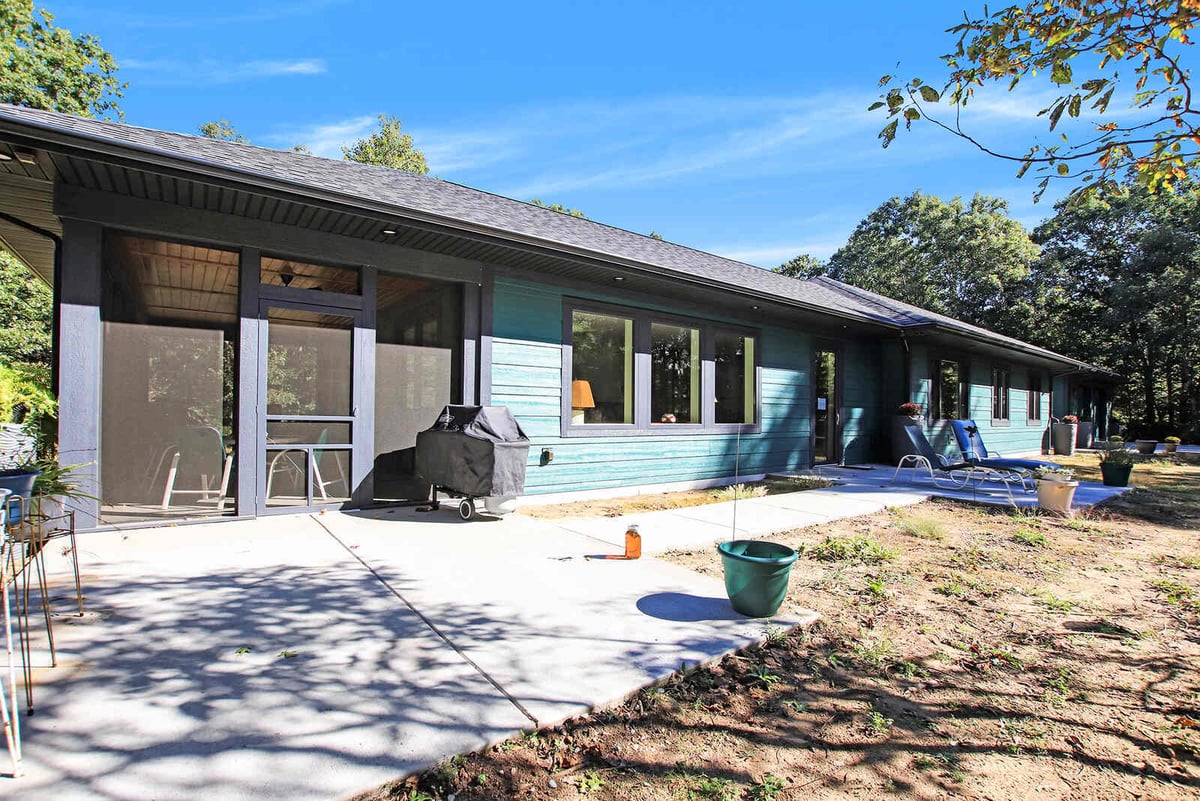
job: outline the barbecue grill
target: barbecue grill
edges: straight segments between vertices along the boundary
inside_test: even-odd
[[[446,405],[432,428],[418,433],[415,451],[416,473],[432,486],[430,508],[439,509],[438,492],[460,499],[458,511],[461,518],[468,521],[477,513],[477,500],[483,499],[486,512],[499,515],[511,510],[511,501],[524,491],[526,464],[530,447],[529,440],[506,406],[487,406]]]

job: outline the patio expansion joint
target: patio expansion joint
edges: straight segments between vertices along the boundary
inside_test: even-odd
[[[458,645],[452,640],[418,609],[382,575],[341,539],[316,515],[310,515],[311,519],[380,583],[427,626],[432,633],[452,649],[484,679],[491,685],[537,728],[541,725],[537,718],[492,676],[477,663]]]

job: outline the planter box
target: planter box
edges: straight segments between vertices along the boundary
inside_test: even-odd
[[[1075,451],[1078,425],[1077,423],[1054,423],[1052,431],[1052,443],[1055,454],[1069,456],[1073,455]]]
[[[1124,487],[1128,487],[1133,465],[1112,465],[1101,462],[1100,467],[1104,486]]]
[[[1077,423],[1078,428],[1075,443],[1077,448],[1091,448],[1094,428],[1094,422],[1082,422]]]
[[[924,432],[924,423],[922,417],[914,417],[896,415],[892,416],[891,434],[891,440],[892,462],[898,464],[903,456],[916,454],[917,452],[911,440],[905,432],[907,427],[915,427]]]
[[[1157,440],[1139,439],[1134,442],[1139,453],[1146,455],[1152,455],[1155,451],[1158,444]]]

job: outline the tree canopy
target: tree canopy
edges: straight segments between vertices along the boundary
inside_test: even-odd
[[[0,101],[33,108],[51,110],[88,117],[120,114],[118,102],[126,85],[117,80],[117,63],[96,37],[87,34],[76,36],[54,25],[54,16],[44,9],[35,9],[32,0],[0,0]]]
[[[1200,21],[1200,3],[1192,0],[1038,0],[1001,9],[973,18],[964,14],[964,22],[947,30],[958,37],[953,51],[941,57],[950,71],[939,89],[919,77],[906,81],[888,74],[879,81],[886,90],[870,108],[883,110],[889,120],[878,135],[885,149],[896,137],[902,120],[907,130],[921,118],[968,141],[988,154],[1020,163],[1019,176],[1034,166],[1041,177],[1035,197],[1040,197],[1052,179],[1074,182],[1073,197],[1122,191],[1125,172],[1132,171],[1136,184],[1151,192],[1174,188],[1200,167],[1200,110],[1193,99],[1190,70],[1183,64],[1192,46],[1190,34]],[[1055,132],[1064,118],[1095,117],[1094,130],[1074,140],[1064,132],[1056,145],[1032,144],[1025,154],[1002,152],[964,128],[960,115],[980,87],[998,83],[1013,91],[1026,79],[1049,80],[1059,95],[1038,113]],[[941,101],[948,103],[952,118],[946,121],[933,111]],[[1127,101],[1134,114],[1109,107]]]
[[[51,358],[50,322],[52,314],[52,298],[50,289],[11,253],[0,248],[0,363],[27,363],[48,366]]]
[[[1008,216],[1005,200],[978,194],[967,203],[956,197],[949,202],[916,191],[906,198],[893,197],[874,210],[856,227],[846,244],[831,257],[823,272],[834,279],[1007,334],[1022,336],[1033,307],[1025,296],[1025,284],[1038,250],[1021,224]],[[810,278],[820,263],[800,257],[778,269],[808,270]]]
[[[1045,290],[1039,344],[1112,368],[1132,380],[1118,396],[1119,405],[1135,423],[1135,429],[1155,437],[1177,432],[1200,438],[1200,276],[1200,200],[1190,186],[1176,195],[1152,195],[1146,187],[1136,186],[1104,203],[1091,199],[1076,204],[1058,203],[1057,214],[1034,231],[1034,238],[1042,244],[1042,255],[1037,265],[1037,278]]]
[[[580,219],[590,219],[582,211],[575,209],[571,209],[561,204],[556,203],[552,204],[548,204],[539,199],[535,198],[528,201],[531,205],[565,214]]]
[[[199,132],[204,136],[213,139],[249,144],[248,138],[237,130],[227,119],[221,118],[221,120],[205,122],[199,126]]]
[[[827,266],[825,262],[805,252],[772,270],[790,277],[800,279],[807,279],[827,274]]]
[[[415,147],[411,135],[402,133],[402,124],[398,118],[380,114],[379,119],[380,129],[350,146],[342,148],[345,160],[382,166],[423,175],[428,174],[429,170],[423,153]]]

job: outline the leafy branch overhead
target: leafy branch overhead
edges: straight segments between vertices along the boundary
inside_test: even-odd
[[[964,22],[947,31],[959,37],[954,51],[941,57],[951,70],[940,90],[919,77],[907,81],[889,74],[879,80],[885,91],[869,109],[883,111],[888,120],[877,136],[885,148],[897,137],[901,121],[907,130],[921,118],[967,141],[989,155],[1019,163],[1018,177],[1032,168],[1041,176],[1034,198],[1040,198],[1052,179],[1075,181],[1074,196],[1114,193],[1126,172],[1149,191],[1171,190],[1200,167],[1200,112],[1193,98],[1190,70],[1182,64],[1192,45],[1190,34],[1200,21],[1200,0],[1063,0],[1053,3],[1039,1],[1011,6],[974,19],[964,14]],[[1001,83],[1011,92],[1026,79],[1048,78],[1060,94],[1036,115],[1045,118],[1050,131],[1061,133],[1055,145],[1032,144],[1025,154],[1001,152],[963,128],[962,113],[981,86]],[[1092,129],[1076,140],[1060,130],[1060,122],[1088,116]],[[1111,107],[1115,98],[1128,101],[1132,116]],[[949,105],[949,119],[930,112],[942,103]]]

